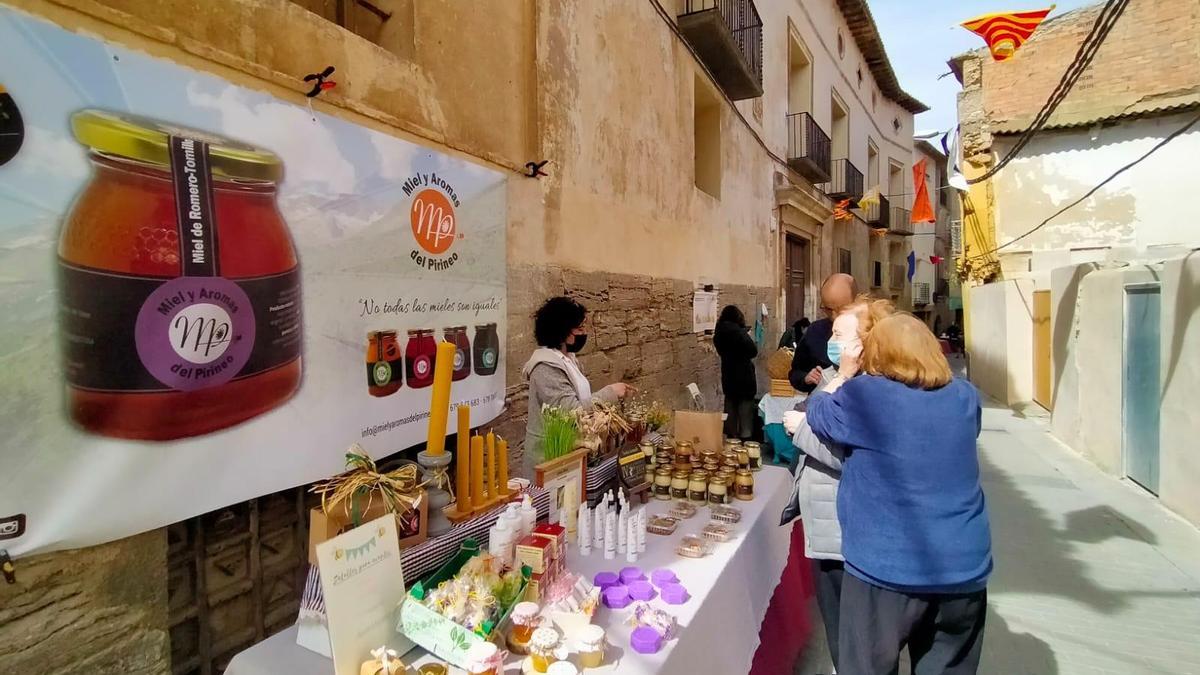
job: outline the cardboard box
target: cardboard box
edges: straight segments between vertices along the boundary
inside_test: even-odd
[[[533,574],[545,574],[554,558],[553,553],[553,544],[548,538],[532,535],[528,535],[517,542],[515,555],[518,563],[530,567]]]
[[[319,507],[310,509],[308,551],[308,562],[313,565],[317,565],[316,546],[354,527],[341,504],[327,514]],[[427,538],[428,501],[423,494],[416,512],[397,518],[397,528],[401,550],[424,542]],[[360,522],[365,523],[387,514],[387,504],[380,498],[374,498],[360,516]]]
[[[566,552],[567,538],[567,533],[566,528],[558,524],[548,523],[544,523],[536,526],[533,531],[533,536],[545,538],[551,542],[552,546],[551,556],[556,559],[564,557]]]
[[[692,442],[696,451],[711,450],[720,452],[723,448],[723,421],[721,413],[677,410],[674,417],[674,437],[676,441],[683,440]]]

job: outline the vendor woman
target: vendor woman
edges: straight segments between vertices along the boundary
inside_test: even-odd
[[[534,317],[534,335],[539,347],[531,356],[522,371],[528,383],[528,415],[524,457],[525,475],[532,477],[534,466],[541,461],[543,437],[541,411],[543,404],[569,410],[590,407],[594,401],[615,402],[635,389],[624,383],[611,384],[594,393],[575,356],[585,346],[588,336],[584,325],[587,311],[581,303],[566,297],[554,297],[547,300],[537,311]]]

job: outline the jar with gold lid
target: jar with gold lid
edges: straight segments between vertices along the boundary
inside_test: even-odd
[[[679,441],[675,444],[675,448],[674,450],[676,458],[682,458],[686,459],[690,462],[691,458],[695,455],[695,450],[693,444],[689,441]]]
[[[670,497],[673,499],[679,499],[686,500],[688,497],[688,490],[690,483],[690,472],[677,470],[673,473],[670,491]]]
[[[740,500],[749,501],[753,499],[754,493],[754,483],[753,474],[747,469],[739,469],[736,474],[734,483],[735,489],[735,497]]]
[[[688,497],[690,501],[696,504],[702,504],[707,501],[708,475],[705,471],[695,471],[690,474],[689,480]]]
[[[741,448],[736,452],[738,469],[749,469],[750,465],[749,452],[743,448]]]
[[[720,454],[718,451],[710,449],[706,449],[699,452],[701,463],[715,462],[719,461]]]
[[[659,500],[670,500],[673,473],[669,465],[665,465],[658,468],[655,472],[653,493],[655,498]]]
[[[704,463],[701,468],[710,474],[714,474],[718,472],[721,468],[718,463]]]
[[[639,447],[648,460],[653,464],[657,453],[657,448],[655,444],[644,440],[639,443]]]
[[[711,504],[722,504],[726,503],[727,497],[727,483],[724,477],[717,475],[712,475],[709,480],[708,489],[708,502]]]
[[[747,452],[749,459],[749,467],[751,471],[759,471],[762,467],[762,455],[761,444],[755,442],[749,441],[743,444]]]

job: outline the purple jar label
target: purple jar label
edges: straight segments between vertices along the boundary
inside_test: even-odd
[[[139,359],[151,375],[170,388],[182,391],[191,391],[221,385],[233,379],[248,362],[255,342],[256,323],[249,297],[238,285],[224,278],[207,276],[184,276],[166,282],[153,291],[142,305],[135,324],[135,342]]]

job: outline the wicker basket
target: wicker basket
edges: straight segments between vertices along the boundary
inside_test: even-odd
[[[785,379],[770,379],[769,395],[777,397],[793,397],[797,395],[797,391],[792,386],[789,380]]]

